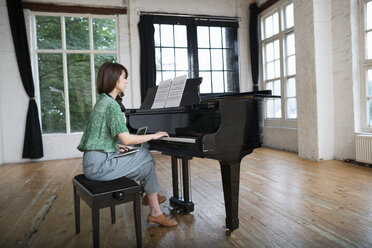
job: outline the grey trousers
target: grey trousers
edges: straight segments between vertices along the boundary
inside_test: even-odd
[[[117,153],[108,153],[100,151],[85,151],[83,157],[83,172],[88,179],[98,181],[108,181],[125,176],[130,179],[137,181],[139,181],[148,195],[159,192],[160,188],[156,174],[154,162],[152,155],[146,147],[142,147],[140,151],[124,156],[116,157]]]

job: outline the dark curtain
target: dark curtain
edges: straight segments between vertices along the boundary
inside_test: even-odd
[[[7,4],[9,19],[16,55],[19,70],[23,85],[27,94],[29,97],[29,104],[26,122],[25,137],[24,136],[23,158],[29,158],[34,159],[43,157],[43,149],[41,132],[37,106],[35,101],[34,86],[32,74],[30,55],[29,53],[25,23],[21,0],[6,0]]]
[[[249,25],[250,43],[251,65],[252,76],[253,84],[253,91],[258,91],[258,87],[259,65],[259,56],[258,35],[258,19],[259,9],[256,3],[254,3],[250,5],[250,21]]]
[[[138,24],[140,41],[141,52],[140,63],[141,85],[141,102],[143,102],[147,92],[148,88],[155,86],[156,80],[156,71],[154,41],[154,33],[155,31],[153,25],[151,16],[141,16]]]

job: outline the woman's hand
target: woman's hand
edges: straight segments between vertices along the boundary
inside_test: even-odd
[[[120,144],[118,144],[118,152],[121,153],[125,152],[131,149],[127,146]]]
[[[163,131],[160,131],[154,134],[153,135],[153,139],[158,139],[162,137],[169,137],[169,134],[168,133]]]

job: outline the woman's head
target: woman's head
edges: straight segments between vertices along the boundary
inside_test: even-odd
[[[128,76],[128,72],[126,68],[122,65],[118,63],[106,62],[100,68],[97,77],[97,91],[99,94],[112,92],[115,88],[119,79],[123,72],[124,74],[125,80]]]

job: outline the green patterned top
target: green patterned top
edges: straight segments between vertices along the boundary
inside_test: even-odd
[[[82,137],[79,146],[76,148],[80,151],[93,150],[97,151],[110,152],[116,152],[118,148],[117,146],[118,140],[118,134],[129,131],[125,123],[123,114],[119,105],[113,98],[108,96],[105,94],[100,94],[99,99],[96,103],[90,114],[87,126]]]

